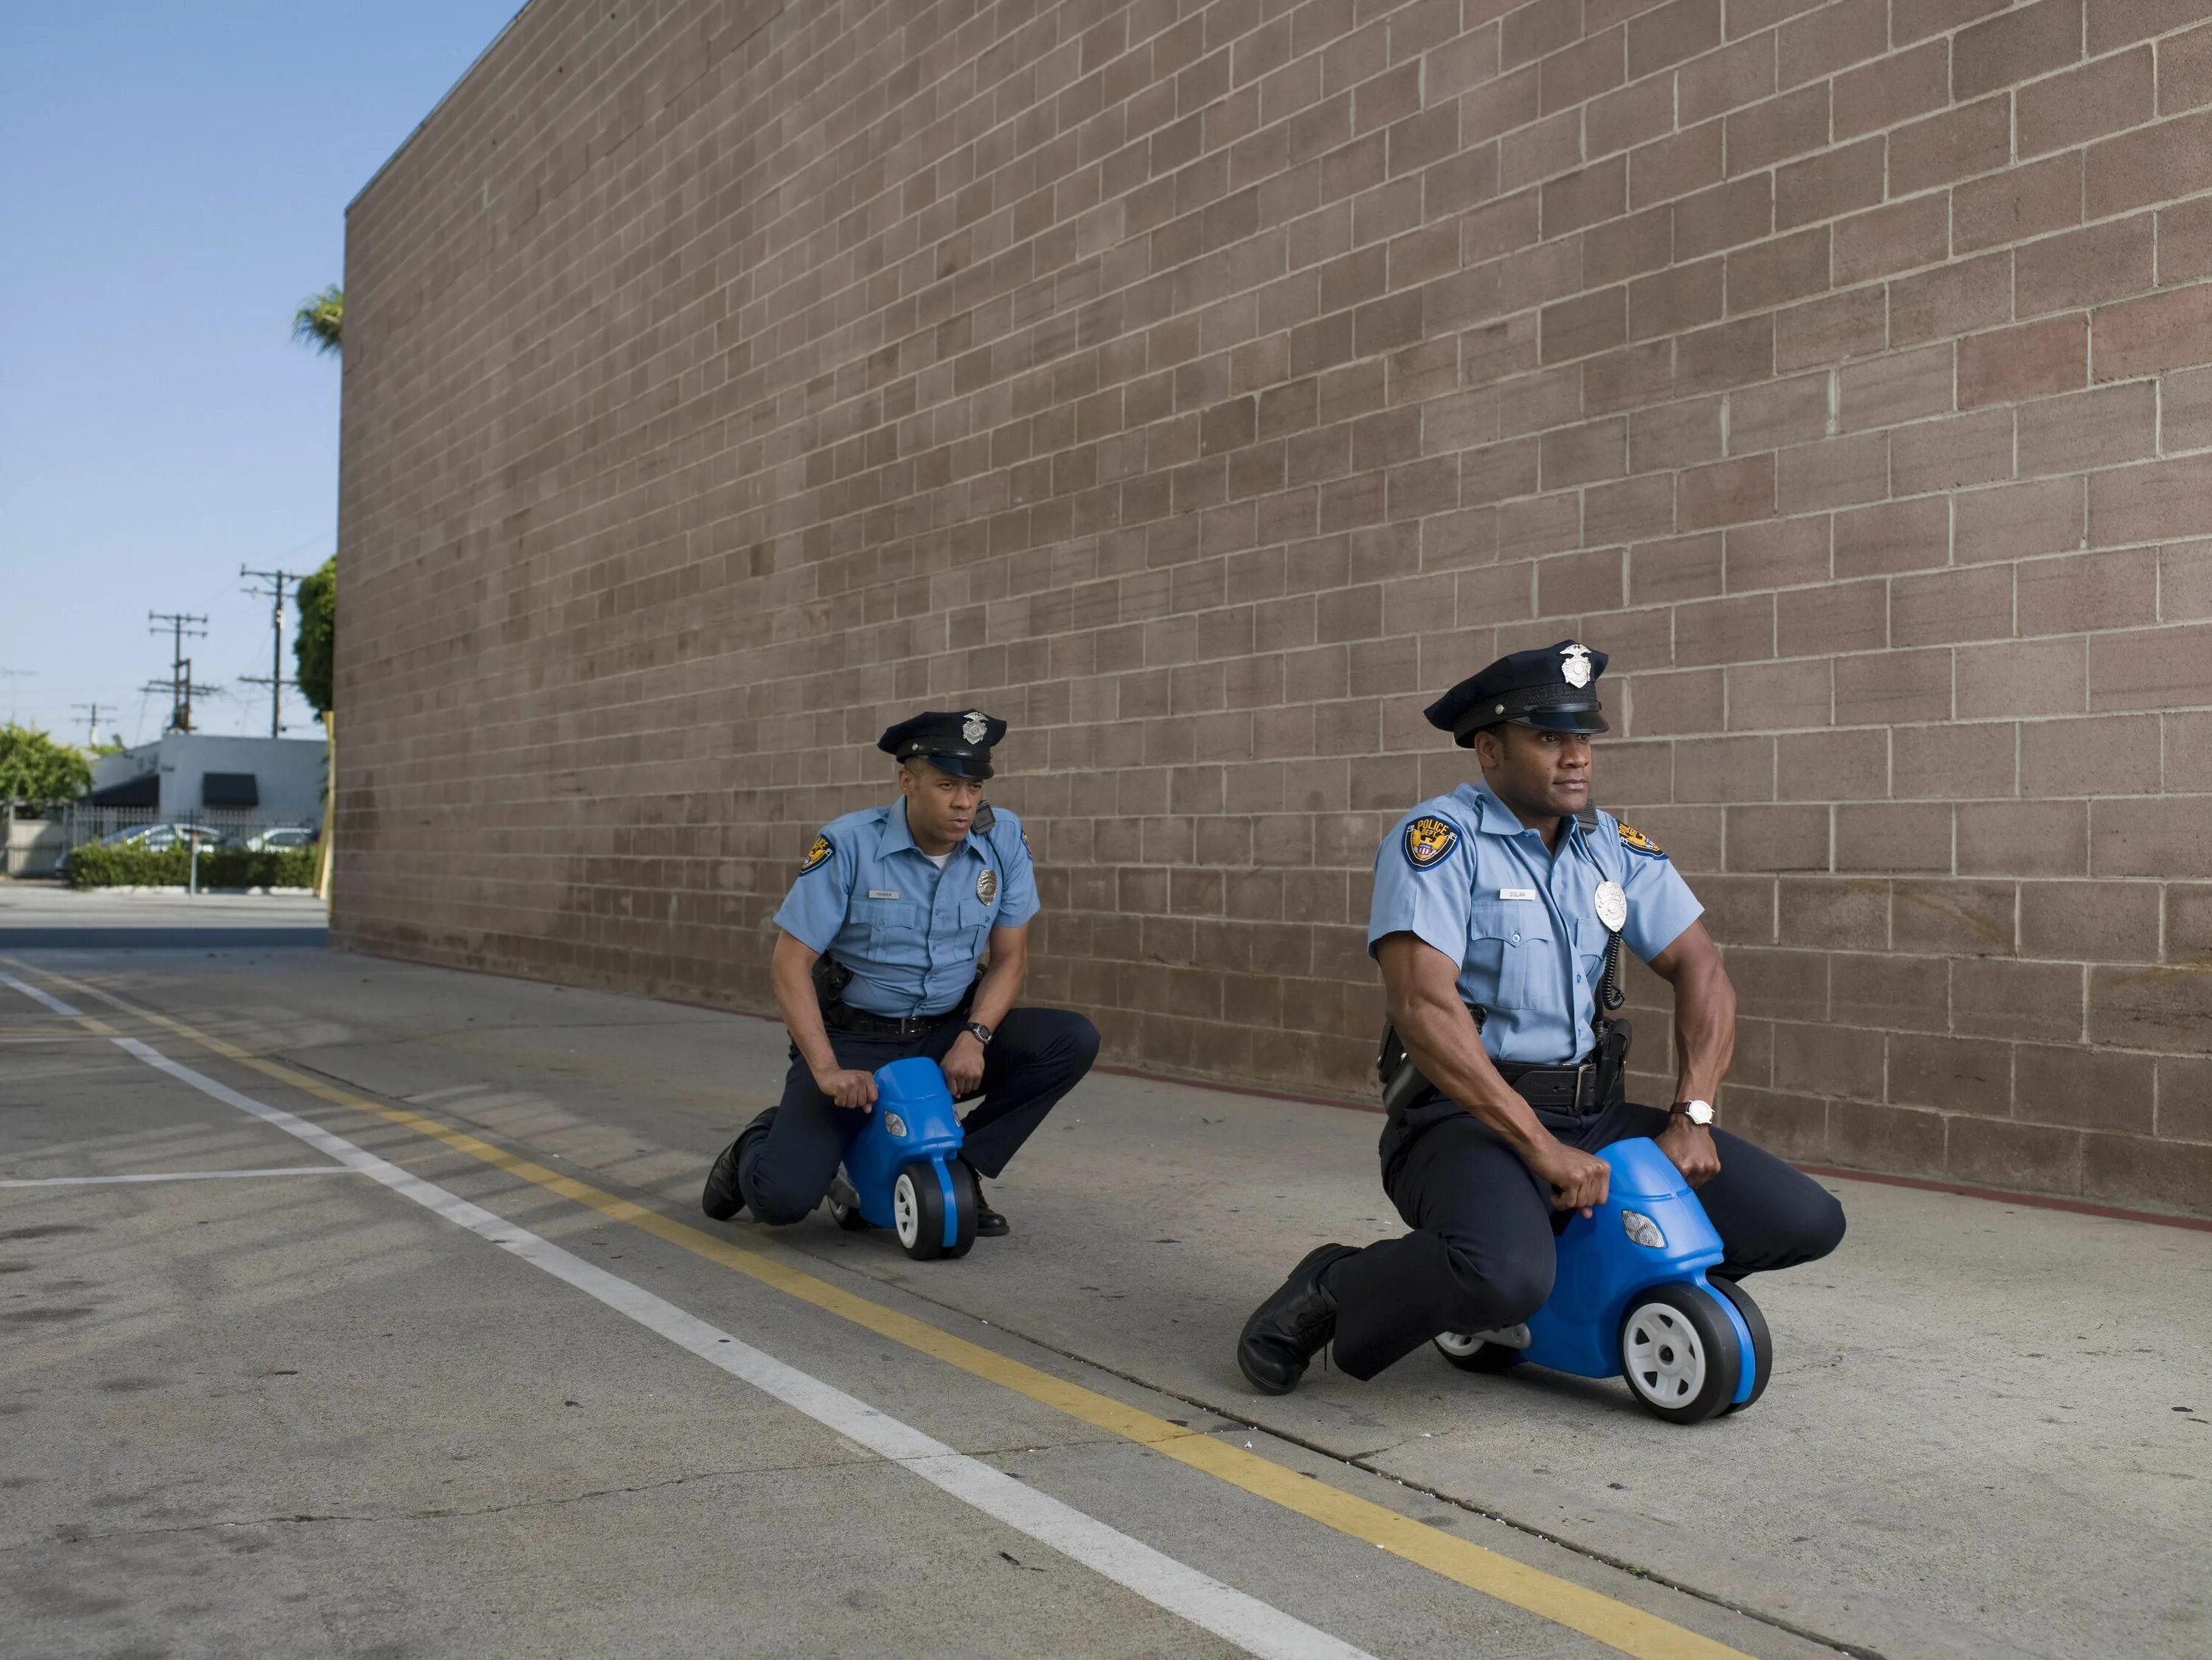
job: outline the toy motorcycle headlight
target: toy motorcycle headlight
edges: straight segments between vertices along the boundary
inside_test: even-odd
[[[1663,1233],[1652,1219],[1638,1212],[1624,1209],[1621,1213],[1623,1227],[1628,1237],[1638,1245],[1654,1249],[1665,1249],[1666,1240]]]
[[[884,1120],[884,1128],[888,1134],[896,1139],[904,1139],[908,1133],[908,1127],[902,1117],[895,1112],[886,1111]]]

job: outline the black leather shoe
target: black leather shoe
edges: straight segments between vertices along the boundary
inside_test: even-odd
[[[1338,1315],[1334,1298],[1321,1282],[1322,1272],[1337,1261],[1356,1254],[1355,1249],[1338,1244],[1319,1246],[1300,1261],[1280,1287],[1257,1308],[1248,1320],[1240,1336],[1237,1356],[1241,1372],[1255,1388],[1270,1396],[1287,1393],[1297,1384],[1313,1357],[1333,1339]]]
[[[734,1218],[744,1207],[739,1186],[739,1160],[749,1138],[765,1134],[775,1114],[775,1107],[763,1112],[718,1156],[707,1178],[701,1202],[703,1213],[711,1219],[722,1222]]]
[[[975,1238],[1003,1238],[1010,1233],[1010,1225],[1005,1216],[990,1207],[984,1196],[981,1178],[971,1166],[967,1165],[975,1199]]]

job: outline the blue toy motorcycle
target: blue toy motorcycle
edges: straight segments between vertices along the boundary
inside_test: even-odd
[[[909,1257],[920,1260],[965,1256],[975,1240],[977,1203],[973,1175],[957,1155],[965,1139],[943,1073],[934,1060],[916,1055],[892,1062],[876,1070],[877,1100],[865,1125],[847,1150],[842,1168],[828,1197],[829,1209],[840,1227],[853,1232],[890,1227]]]
[[[1763,1316],[1747,1294],[1729,1281],[1708,1280],[1706,1271],[1723,1259],[1721,1243],[1694,1191],[1653,1140],[1633,1137],[1599,1151],[1612,1168],[1607,1199],[1586,1217],[1574,1213],[1557,1237],[1557,1275],[1550,1298],[1523,1325],[1497,1332],[1439,1335],[1435,1345],[1454,1365],[1468,1371],[1498,1372],[1523,1362],[1594,1378],[1625,1376],[1638,1403],[1662,1419],[1688,1424],[1749,1406],[1765,1388],[1771,1369],[1771,1341]]]

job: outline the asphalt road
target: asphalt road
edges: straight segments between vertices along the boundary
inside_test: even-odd
[[[774,1088],[778,1035],[751,1019],[283,947],[169,945],[140,910],[100,924],[153,930],[126,946],[0,948],[0,1655],[1415,1655],[2203,1654],[2212,1400],[2203,1398],[2212,1235],[1844,1183],[1854,1239],[1816,1278],[1759,1283],[1784,1354],[1767,1397],[1743,1416],[1686,1431],[1638,1415],[1620,1385],[1467,1378],[1419,1355],[1365,1387],[1325,1372],[1279,1403],[1244,1391],[1229,1353],[1242,1311],[1314,1239],[1386,1230],[1362,1115],[1102,1075],[1073,1095],[994,1194],[1018,1230],[956,1263],[911,1263],[881,1236],[708,1224],[695,1209],[703,1161]],[[242,925],[295,927],[313,918],[262,912]]]

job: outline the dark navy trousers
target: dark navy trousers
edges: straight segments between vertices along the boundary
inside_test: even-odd
[[[1020,1007],[1007,1013],[985,1051],[980,1101],[963,1119],[965,1138],[962,1155],[980,1175],[995,1178],[1048,1112],[1085,1075],[1097,1058],[1100,1036],[1091,1021],[1076,1012]],[[866,1112],[839,1108],[815,1086],[811,1070],[793,1045],[782,1098],[768,1133],[748,1145],[739,1160],[739,1187],[747,1208],[755,1219],[771,1225],[792,1224],[806,1217],[825,1197],[847,1148],[867,1122]],[[955,1013],[926,1033],[908,1037],[830,1031],[829,1040],[842,1066],[872,1072],[894,1060],[918,1054],[941,1060],[963,1030],[964,1015]]]
[[[1333,1354],[1340,1371],[1364,1380],[1443,1332],[1467,1333],[1509,1327],[1527,1319],[1549,1296],[1555,1271],[1555,1233],[1573,1213],[1553,1210],[1547,1191],[1510,1146],[1472,1114],[1433,1094],[1385,1127],[1381,1145],[1384,1186],[1412,1233],[1367,1247],[1331,1269],[1328,1282],[1339,1310]],[[1846,1226],[1840,1203],[1820,1184],[1746,1140],[1717,1128],[1712,1133],[1722,1169],[1697,1192],[1723,1245],[1724,1261],[1710,1274],[1731,1280],[1817,1260],[1838,1247]],[[1538,1117],[1558,1139],[1589,1152],[1633,1136],[1656,1136],[1667,1124],[1665,1111],[1630,1103],[1579,1116],[1538,1110]]]

